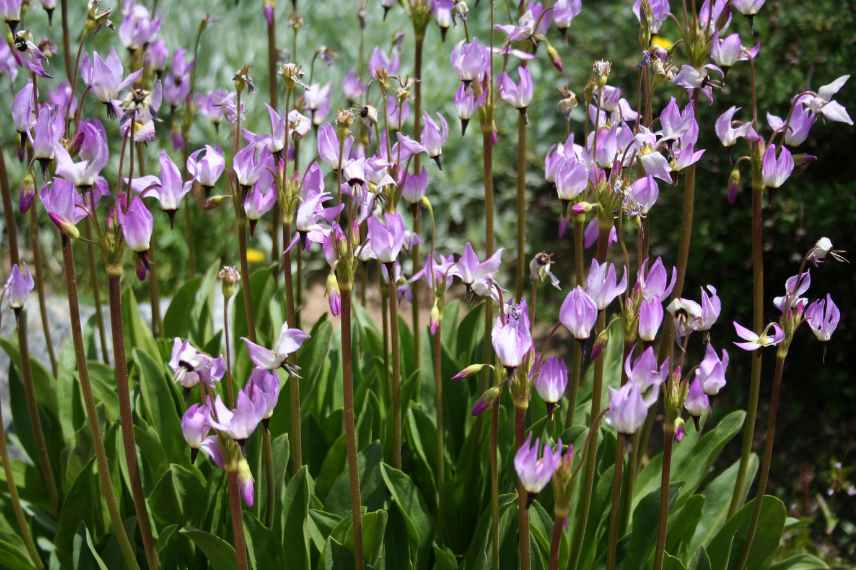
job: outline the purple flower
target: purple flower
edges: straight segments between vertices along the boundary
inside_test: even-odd
[[[330,271],[326,280],[325,293],[328,299],[328,305],[331,316],[338,317],[341,313],[341,295],[337,280],[334,271]]]
[[[636,147],[638,151],[639,160],[645,172],[648,176],[652,176],[670,184],[672,183],[672,178],[670,172],[671,168],[669,162],[666,158],[658,149],[658,142],[656,136],[645,127],[641,127],[640,133],[636,135]]]
[[[197,150],[188,157],[186,165],[188,173],[202,186],[209,189],[214,187],[225,169],[225,162],[222,151],[219,147],[213,147],[209,145],[205,145],[205,147]]]
[[[717,395],[726,383],[725,373],[727,369],[729,361],[729,356],[727,351],[723,349],[720,357],[710,342],[706,346],[706,350],[704,358],[695,370],[695,378],[700,381],[706,394],[713,395]]]
[[[378,47],[374,48],[371,54],[369,62],[369,71],[372,76],[377,78],[382,71],[389,75],[395,75],[400,70],[400,57],[397,42],[393,47],[389,55]]]
[[[159,31],[161,23],[159,18],[152,18],[148,8],[131,0],[126,1],[122,12],[123,18],[122,22],[119,28],[119,37],[125,47],[129,49],[138,49],[144,47],[153,40]]]
[[[317,149],[320,157],[327,165],[335,170],[339,168],[345,161],[350,154],[353,139],[349,136],[345,138],[340,154],[340,142],[338,136],[334,127],[328,123],[324,123],[319,127],[317,135]]]
[[[667,358],[659,367],[657,362],[657,358],[653,348],[649,346],[634,361],[632,353],[628,354],[624,364],[624,370],[629,382],[633,382],[639,385],[643,392],[653,387],[656,388],[660,386],[666,378],[669,372],[669,362]]]
[[[185,182],[182,181],[181,174],[177,166],[165,151],[161,151],[159,158],[160,170],[160,176],[156,189],[156,195],[162,209],[169,214],[173,214],[178,208],[184,196],[191,190],[192,185],[191,181]]]
[[[670,14],[669,0],[648,0],[648,4],[651,10],[651,21],[649,22],[650,30],[653,34],[657,34],[664,23]],[[641,23],[643,22],[642,4],[642,0],[635,0],[632,10],[634,14]]]
[[[469,288],[475,289],[478,284],[480,289],[491,289],[494,281],[494,277],[500,266],[503,249],[500,248],[484,261],[480,261],[471,244],[468,242],[465,246],[463,254],[449,271],[450,276],[457,277]]]
[[[531,432],[524,443],[516,452],[514,460],[515,469],[522,485],[529,494],[537,494],[549,483],[554,473],[561,463],[562,455],[562,444],[560,439],[555,448],[546,443],[543,450],[543,455],[539,458],[540,439],[536,439],[533,446]]]
[[[34,107],[33,82],[28,82],[17,92],[12,102],[11,111],[13,122],[18,133],[27,133],[36,124],[36,115]]]
[[[557,28],[564,33],[570,26],[574,18],[580,14],[582,9],[582,0],[557,0],[553,6],[551,15],[554,23]]]
[[[371,250],[379,261],[383,263],[394,263],[405,244],[406,232],[403,219],[399,213],[385,213],[382,220],[375,216],[369,218],[367,223],[368,231],[368,243]]]
[[[577,340],[584,340],[589,338],[592,329],[596,321],[598,309],[594,301],[582,287],[577,286],[567,295],[561,306],[559,316],[559,320]]]
[[[34,287],[34,281],[29,268],[25,265],[14,264],[0,294],[0,298],[7,297],[9,305],[12,309],[19,309],[23,307],[29,294],[31,293]]]
[[[279,336],[273,348],[269,349],[252,342],[247,338],[242,337],[251,359],[256,367],[271,370],[276,370],[284,365],[289,355],[296,352],[309,338],[308,334],[297,328],[289,328],[286,321],[281,327]]]
[[[744,342],[734,342],[734,344],[743,350],[748,351],[754,351],[761,348],[778,345],[784,338],[784,330],[776,323],[771,323],[767,325],[760,335],[744,327],[734,320],[733,325],[737,334]]]
[[[239,185],[246,188],[254,185],[265,171],[273,169],[272,155],[268,153],[266,147],[253,144],[244,147],[235,154],[233,162],[233,168]]]
[[[507,73],[502,73],[499,78],[498,83],[499,94],[503,100],[520,110],[525,110],[533,98],[534,86],[531,75],[527,67],[518,66],[518,83],[515,83]]]
[[[238,465],[237,476],[239,488],[243,499],[248,508],[252,508],[254,504],[254,479],[248,463],[244,457],[242,457]]]
[[[659,196],[659,188],[655,178],[652,176],[645,176],[638,179],[632,183],[626,196],[625,207],[630,215],[645,216],[655,204]]]
[[[627,283],[627,270],[624,271],[620,282],[617,281],[615,265],[605,262],[601,264],[595,259],[593,259],[586,277],[586,290],[600,311],[606,309],[611,302],[618,296],[626,291]]]
[[[746,138],[749,140],[757,140],[758,136],[751,123],[739,123],[735,129],[733,126],[733,117],[740,109],[740,107],[733,106],[718,117],[715,123],[715,131],[723,146],[728,147],[733,146],[739,138]]]
[[[118,220],[122,230],[123,237],[130,250],[140,253],[148,251],[150,246],[150,241],[154,226],[153,217],[140,198],[136,195],[132,200],[130,205],[125,210],[120,204],[118,207]]]
[[[462,82],[467,83],[474,81],[481,81],[489,68],[490,58],[490,54],[488,48],[475,39],[469,42],[461,41],[452,49],[450,57],[452,65],[457,72]]]
[[[830,121],[844,123],[852,126],[853,122],[844,106],[832,99],[845,84],[849,79],[850,75],[844,75],[839,77],[832,82],[819,88],[816,95],[806,95],[800,99],[812,113],[816,114],[820,113]]]
[[[686,399],[684,403],[685,409],[693,416],[698,417],[710,410],[710,403],[708,395],[704,390],[702,386],[702,382],[697,376],[690,384]]]
[[[185,388],[190,388],[201,382],[211,387],[225,375],[225,363],[222,357],[214,358],[198,350],[188,341],[175,337],[173,343],[170,360],[168,364],[173,371],[175,380]]]
[[[762,164],[762,174],[765,187],[772,188],[779,188],[786,182],[793,172],[795,164],[792,156],[789,150],[784,146],[779,146],[779,151],[777,157],[777,145],[770,145],[764,154]]]
[[[31,137],[31,141],[33,149],[33,158],[42,161],[49,161],[54,159],[55,153],[55,149],[59,144],[64,131],[64,115],[56,108],[49,104],[45,104],[40,107],[33,135]]]
[[[606,415],[606,422],[618,432],[624,434],[632,434],[639,430],[644,422],[650,407],[656,400],[659,393],[659,389],[650,390],[647,397],[643,397],[641,387],[635,382],[630,381],[619,388],[609,388],[609,405]]]
[[[568,378],[567,368],[564,362],[557,357],[551,357],[542,363],[539,370],[536,368],[538,375],[534,382],[535,388],[539,395],[546,404],[555,404],[560,401],[564,394],[567,386]]]
[[[832,299],[831,295],[827,294],[824,300],[818,299],[811,303],[805,311],[805,318],[817,339],[822,342],[826,342],[830,340],[832,335],[837,327],[840,319],[840,312],[837,306]]]
[[[13,33],[17,25],[20,21],[22,4],[22,0],[0,0],[0,15],[9,26]]]
[[[249,438],[263,418],[265,403],[261,401],[254,402],[245,391],[241,389],[238,393],[235,409],[229,409],[218,394],[214,402],[212,413],[209,419],[211,427],[227,435],[234,440],[241,442]]]
[[[14,45],[13,56],[21,67],[25,68],[31,73],[35,74],[40,77],[47,78],[51,77],[45,69],[47,58],[43,51],[31,40],[31,35],[28,31],[20,30],[14,34]],[[6,0],[14,2],[17,0]]]
[[[647,342],[651,342],[655,339],[663,320],[664,313],[661,300],[657,298],[644,299],[640,304],[638,323],[638,333],[640,339]]]
[[[678,139],[688,133],[693,133],[697,137],[698,129],[698,125],[695,117],[694,108],[691,102],[686,105],[683,112],[681,112],[676,100],[673,96],[664,108],[659,117],[660,121],[661,129],[657,134],[665,141]]]
[[[181,427],[183,436],[188,445],[193,449],[201,448],[207,438],[211,428],[210,419],[211,412],[209,408],[206,404],[194,404],[187,409],[183,415],[181,421]]]
[[[465,135],[469,121],[474,113],[484,102],[486,98],[485,93],[477,100],[473,89],[462,83],[454,95],[453,100],[457,114],[461,122],[461,133]]]
[[[366,87],[357,74],[352,68],[346,75],[343,81],[343,91],[347,100],[352,102],[356,102],[362,97],[365,92]]]
[[[711,48],[711,58],[718,66],[727,68],[740,61],[748,59],[750,54],[742,44],[739,34],[734,33],[721,40],[718,34],[714,35]]]
[[[83,197],[78,192],[72,183],[60,178],[54,178],[52,182],[41,189],[39,196],[50,218],[63,233],[73,238],[79,237],[79,232],[75,226],[88,215],[88,211],[83,201]]]
[[[773,304],[780,312],[784,312],[789,308],[800,304],[805,305],[808,300],[801,296],[806,293],[810,287],[811,283],[811,278],[810,273],[808,270],[803,273],[791,276],[786,280],[785,287],[785,295],[773,298]]]
[[[243,202],[244,210],[252,226],[268,212],[272,209],[277,200],[277,191],[274,189],[272,175],[268,173],[261,177],[245,195]]]
[[[815,115],[808,111],[804,105],[799,103],[794,106],[785,132],[785,121],[780,117],[767,113],[767,120],[770,127],[774,132],[780,133],[784,131],[784,140],[785,144],[794,147],[801,145],[808,137],[816,119]]]
[[[521,300],[520,305],[509,302],[506,306],[505,314],[496,317],[491,334],[492,344],[497,357],[502,365],[508,368],[516,368],[522,364],[524,358],[532,348],[532,340],[526,300]]]
[[[419,203],[425,195],[429,181],[429,177],[427,171],[423,168],[417,173],[412,173],[408,175],[404,182],[401,195],[407,202],[412,204]]]
[[[442,147],[446,142],[448,138],[448,125],[444,116],[440,113],[437,114],[437,119],[436,123],[428,113],[424,113],[424,125],[421,136],[421,141],[422,145],[426,150],[428,155],[437,162],[439,168],[442,169],[440,158],[442,154]]]
[[[716,288],[710,285],[701,288],[701,317],[699,321],[691,324],[696,331],[706,331],[710,330],[717,320],[721,311],[721,301],[717,294]]]
[[[261,368],[254,368],[247,383],[243,389],[249,397],[261,410],[262,420],[267,419],[271,417],[278,402],[281,387],[277,374],[269,370]]]
[[[555,173],[555,182],[559,200],[572,200],[578,196],[585,190],[588,185],[589,179],[589,169],[584,163],[571,160],[563,160]]]
[[[749,16],[757,14],[758,12],[764,4],[766,0],[731,0],[732,7],[744,15]]]
[[[71,147],[79,146],[78,162],[74,162],[64,146],[59,145],[55,148],[56,164],[56,175],[66,180],[79,188],[86,188],[94,185],[98,176],[109,160],[109,151],[104,129],[100,122],[87,120],[82,122],[74,141]]]
[[[118,100],[121,92],[136,82],[142,74],[142,68],[124,77],[124,70],[122,62],[114,48],[105,59],[98,52],[94,51],[91,57],[86,57],[82,60],[80,72],[82,79],[98,100],[111,106],[111,114],[118,108]]]
[[[166,65],[166,61],[169,55],[166,43],[163,39],[158,38],[147,46],[144,55],[144,63],[159,75],[162,72]]]

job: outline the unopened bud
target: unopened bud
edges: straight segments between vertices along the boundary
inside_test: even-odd
[[[547,42],[547,53],[550,60],[553,65],[560,73],[564,71],[564,66],[560,55],[558,51],[551,43]]]
[[[480,364],[473,364],[466,367],[457,373],[452,377],[452,380],[461,380],[475,375],[482,371],[485,368],[493,369],[493,365],[478,363]]]
[[[236,268],[232,266],[224,266],[218,273],[218,279],[220,279],[222,283],[222,290],[224,298],[228,299],[235,295],[238,283],[240,279],[240,275]]]
[[[591,360],[594,361],[598,359],[601,355],[607,344],[609,339],[609,327],[605,327],[604,330],[599,333],[594,342],[591,352]]]
[[[478,416],[492,406],[497,399],[501,396],[502,391],[499,386],[494,386],[487,389],[480,397],[473,406],[471,412],[472,416]]]
[[[729,176],[727,192],[727,199],[730,204],[735,204],[737,196],[741,188],[741,174],[739,168],[735,167],[731,172]]]

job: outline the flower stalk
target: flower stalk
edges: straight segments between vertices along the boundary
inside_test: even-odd
[[[397,288],[394,278],[394,264],[390,262],[387,266],[389,280],[388,289],[392,366],[392,402],[393,426],[392,449],[392,465],[397,469],[402,469],[402,420],[401,397],[401,361],[398,316],[398,301]]]
[[[124,337],[121,307],[121,267],[108,268],[108,293],[113,351],[115,363],[115,373],[119,403],[123,446],[128,472],[136,517],[143,543],[148,566],[152,570],[160,568],[160,564],[142,486],[137,459],[136,445],[131,404],[127,365],[124,347]]]
[[[673,419],[668,418],[664,424],[663,429],[664,446],[662,471],[661,475],[660,498],[658,521],[657,540],[655,549],[654,570],[662,570],[664,561],[665,547],[667,535],[667,526],[669,506],[669,494],[671,463],[673,443],[675,438],[675,425]]]
[[[445,486],[445,454],[444,421],[444,402],[442,368],[442,326],[438,326],[437,330],[432,339],[433,357],[433,370],[435,385],[435,392],[436,454],[437,460],[436,473],[438,493],[437,498],[437,515],[436,535],[439,539],[442,535],[441,523],[444,512],[443,498]]]
[[[519,548],[520,566],[521,570],[529,570],[531,564],[530,549],[529,512],[529,496],[521,481],[518,477],[517,484],[518,504]],[[524,445],[526,409],[515,406],[515,448],[518,449]]]
[[[236,563],[239,570],[249,570],[249,565],[247,557],[247,552],[243,526],[241,498],[237,470],[231,470],[227,472],[228,484],[229,504],[231,519],[231,523],[233,535],[233,542]]]
[[[58,375],[58,366],[52,339],[47,312],[46,298],[44,284],[44,261],[38,234],[38,212],[36,208],[31,208],[30,219],[30,240],[33,253],[33,259],[34,273],[40,316],[45,343],[47,350],[52,374],[55,379]]]
[[[425,29],[423,25],[420,30],[416,17],[414,20],[415,37],[414,48],[414,127],[413,137],[418,140],[422,130],[422,79],[424,36]],[[421,283],[418,279],[412,285],[412,294],[411,313],[414,350],[414,366],[417,371],[420,367],[421,351],[420,299]],[[420,235],[422,229],[420,204],[418,202],[411,205],[413,220],[413,230],[416,235]],[[415,273],[421,265],[421,255],[419,243],[413,245],[411,253],[413,273]],[[414,174],[419,174],[421,167],[421,154],[417,154],[413,159],[414,169]]]
[[[70,238],[63,233],[62,237],[63,263],[69,309],[69,313],[76,363],[84,407],[92,438],[101,491],[107,505],[111,520],[113,531],[125,561],[126,567],[132,570],[139,570],[134,550],[129,540],[119,509],[111,478],[106,452],[97,414],[94,396],[88,374],[88,368],[80,322],[80,315],[74,257]]]

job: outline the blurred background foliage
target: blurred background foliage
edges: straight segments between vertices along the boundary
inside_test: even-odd
[[[856,492],[847,477],[856,478],[856,389],[851,374],[856,336],[856,282],[851,265],[830,263],[813,273],[813,291],[831,291],[844,316],[838,332],[826,351],[805,332],[791,350],[785,383],[785,404],[781,410],[771,492],[785,499],[795,517],[806,517],[807,524],[795,527],[794,541],[812,540],[829,560],[856,560]],[[580,96],[593,60],[604,58],[614,63],[610,83],[621,87],[629,101],[635,102],[639,60],[638,27],[627,0],[586,0],[566,39],[551,36],[566,66],[559,75],[543,55],[531,64],[536,81],[536,98],[530,110],[529,190],[529,256],[540,250],[556,252],[560,279],[570,274],[569,239],[558,239],[559,202],[543,178],[543,159],[550,145],[563,139],[569,124],[557,107],[560,86],[567,85]],[[731,344],[731,319],[751,320],[750,193],[746,187],[732,206],[726,199],[727,178],[736,157],[721,147],[713,132],[714,119],[731,105],[743,106],[748,117],[750,102],[748,67],[739,65],[729,72],[726,87],[717,93],[714,105],[700,104],[701,147],[707,149],[697,176],[696,215],[686,294],[693,296],[701,284],[715,284],[725,306],[713,339],[717,346]],[[796,272],[800,257],[820,236],[829,236],[838,248],[853,250],[856,224],[856,138],[851,127],[818,123],[800,150],[818,156],[808,170],[772,195],[765,212],[766,298],[780,294],[786,277]],[[856,0],[769,0],[754,24],[763,48],[758,63],[758,112],[786,115],[790,98],[802,89],[815,88],[851,71],[856,61]],[[267,132],[267,43],[260,0],[153,0],[163,20],[162,33],[170,49],[191,49],[200,20],[208,13],[213,19],[200,44],[197,92],[232,88],[231,76],[244,64],[250,62],[258,91],[247,100],[246,128]],[[461,27],[451,30],[444,44],[435,25],[427,37],[424,91],[426,111],[445,113],[452,131],[441,172],[430,166],[429,196],[437,214],[440,238],[450,252],[459,251],[465,241],[483,244],[484,226],[481,168],[481,138],[476,118],[461,137],[451,99],[458,82],[449,62],[449,50],[464,35]],[[299,61],[308,71],[314,51],[325,45],[337,54],[332,66],[316,60],[312,80],[333,85],[332,115],[345,104],[340,87],[344,73],[358,65],[360,38],[355,0],[299,1],[303,21],[294,58],[288,19],[292,3],[280,0],[277,7],[281,61]],[[512,260],[515,227],[514,194],[515,110],[500,105],[495,165],[497,244],[511,248],[505,259]],[[214,212],[194,213],[194,238],[198,270],[221,259],[234,262],[234,244],[222,239],[232,218],[227,207]],[[388,49],[397,33],[404,32],[402,74],[412,70],[412,29],[402,10],[395,7],[384,21],[380,2],[369,0],[364,48],[367,57],[374,45]],[[681,189],[662,185],[660,199],[650,218],[653,252],[674,263],[681,212]],[[167,297],[179,285],[189,269],[184,232],[164,229],[157,233],[161,287]],[[749,359],[733,349],[728,388],[715,404],[720,412],[746,404]],[[197,118],[190,134],[190,150],[207,143],[230,147],[229,132]],[[47,36],[60,45],[58,18],[50,29],[37,6],[24,21],[38,39]],[[472,33],[487,42],[489,1],[470,0]],[[22,169],[14,159],[14,132],[8,119],[0,127],[13,187],[19,182]],[[856,82],[851,81],[836,97],[856,117]],[[682,100],[682,90],[666,85],[658,88],[655,114],[672,95]],[[24,80],[20,76],[13,85],[4,77],[0,91],[5,109]],[[71,31],[81,29],[84,1],[71,1]],[[254,247],[269,256],[270,237],[260,225],[253,240]],[[515,8],[510,0],[497,0],[497,22],[507,22]],[[172,117],[169,109],[162,110],[161,145],[166,149]],[[732,24],[747,44],[753,36],[747,21],[737,16]],[[104,31],[91,43],[100,50],[118,42]],[[736,459],[739,453],[739,437],[721,458],[724,465]],[[573,112],[570,127],[582,137],[582,109]],[[554,312],[562,296],[553,291],[541,310]],[[61,54],[50,63],[55,78],[63,77]],[[673,23],[667,23],[661,34],[674,42],[678,36]],[[323,260],[315,258],[313,277],[323,279]],[[155,164],[159,145],[149,145],[147,163]],[[56,237],[45,221],[42,238],[47,243]],[[59,276],[58,258],[51,257],[53,275]],[[313,152],[303,145],[304,165]],[[770,386],[764,382],[762,404]],[[767,318],[776,316],[770,303]],[[164,217],[158,227],[168,228]]]

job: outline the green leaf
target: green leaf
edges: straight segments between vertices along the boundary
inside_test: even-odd
[[[144,415],[158,434],[165,451],[165,455],[171,463],[186,463],[188,458],[186,446],[182,436],[180,421],[173,395],[173,389],[172,382],[168,379],[162,366],[158,361],[152,359],[148,353],[135,349],[132,354],[139,372]]]
[[[387,527],[388,513],[384,510],[363,513],[363,539],[364,559],[367,564],[374,564],[382,551],[384,534]],[[330,537],[338,544],[347,549],[349,558],[353,556],[353,533],[352,518],[349,512],[330,533]],[[352,566],[354,561],[349,560],[347,565]]]
[[[214,570],[236,570],[235,551],[231,544],[219,537],[210,533],[194,528],[183,528],[178,532],[190,538],[202,551]]]
[[[678,511],[669,517],[668,526],[669,531],[667,536],[666,551],[675,555],[684,551],[696,528],[702,516],[705,501],[705,497],[701,495],[693,495]]]
[[[85,523],[82,521],[74,538],[73,550],[74,554],[74,569],[95,568],[102,570],[108,570],[108,566],[103,560],[95,547],[91,533]]]
[[[284,568],[284,557],[283,546],[279,539],[271,529],[265,526],[252,512],[244,510],[244,522],[246,529],[246,537],[250,558],[253,568],[260,570],[265,570],[269,568]]]
[[[61,509],[54,541],[60,561],[69,567],[73,567],[71,557],[75,537],[81,524],[85,524],[89,528],[99,528],[101,497],[97,479],[93,472],[94,459],[92,458],[80,472],[64,499]]]
[[[769,570],[828,570],[830,567],[821,559],[813,555],[806,553],[802,553],[788,558],[771,566]]]
[[[192,315],[196,307],[194,302],[202,282],[202,277],[195,277],[185,282],[174,294],[163,320],[163,337],[170,339],[176,337],[189,338],[193,321]]]
[[[103,404],[106,414],[107,420],[112,423],[118,420],[119,416],[119,406],[115,375],[114,369],[99,362],[95,361],[87,361],[88,369],[93,392],[97,402]]]
[[[760,499],[756,498],[749,502],[733,517],[725,524],[710,544],[708,551],[713,568],[724,569],[735,567],[743,552],[756,505]],[[763,568],[777,549],[784,529],[786,510],[781,500],[771,496],[760,497],[761,509],[757,530],[746,568]]]
[[[33,566],[26,552],[21,545],[17,545],[0,539],[0,567],[10,570],[31,570]]]
[[[429,542],[431,535],[431,520],[429,516],[423,499],[418,489],[409,477],[404,473],[384,463],[381,467],[381,474],[393,501],[404,519],[407,529],[407,533],[411,541],[420,548],[425,547]]]
[[[621,563],[619,567],[623,570],[635,570],[644,566],[653,553],[655,544],[659,518],[660,490],[659,488],[645,496],[633,514],[631,530],[629,537],[621,543],[620,548],[625,548],[624,553],[620,552],[618,558]],[[680,489],[681,483],[671,483],[670,488],[670,505],[674,504],[675,498]]]
[[[171,464],[148,497],[148,501],[151,506],[151,513],[158,522],[164,525],[178,521],[186,522],[190,524],[201,524],[205,506],[205,480],[196,468],[189,469],[181,465]]]
[[[457,560],[453,552],[446,547],[440,546],[434,542],[433,546],[434,558],[434,563],[433,570],[458,570],[458,565]]]
[[[704,492],[705,500],[702,513],[687,550],[689,556],[686,560],[691,563],[694,558],[700,555],[701,550],[707,546],[725,522],[727,518],[739,466],[739,459],[727,469],[721,473],[706,487]],[[748,466],[747,475],[747,487],[751,485],[758,467],[758,457],[752,453]]]
[[[308,469],[305,465],[294,475],[283,490],[283,509],[279,527],[282,544],[288,545],[284,552],[285,563],[284,567],[296,570],[309,570],[311,562],[310,541],[308,530],[308,513],[314,485]]]
[[[686,570],[686,567],[680,559],[668,553],[665,553],[664,562],[663,566],[664,570]]]
[[[125,348],[126,354],[130,354],[132,350],[145,352],[150,357],[156,360],[160,359],[160,352],[149,327],[144,323],[132,288],[127,287],[122,290],[122,315],[125,338]]]
[[[270,338],[271,324],[267,308],[277,290],[276,286],[272,278],[272,267],[264,267],[253,272],[250,276],[251,301],[255,330],[258,343],[264,345]],[[232,344],[235,348],[233,368],[233,375],[236,380],[248,377],[252,367],[245,345],[239,338],[248,336],[248,326],[244,304],[244,294],[240,291],[234,298],[232,304]]]

